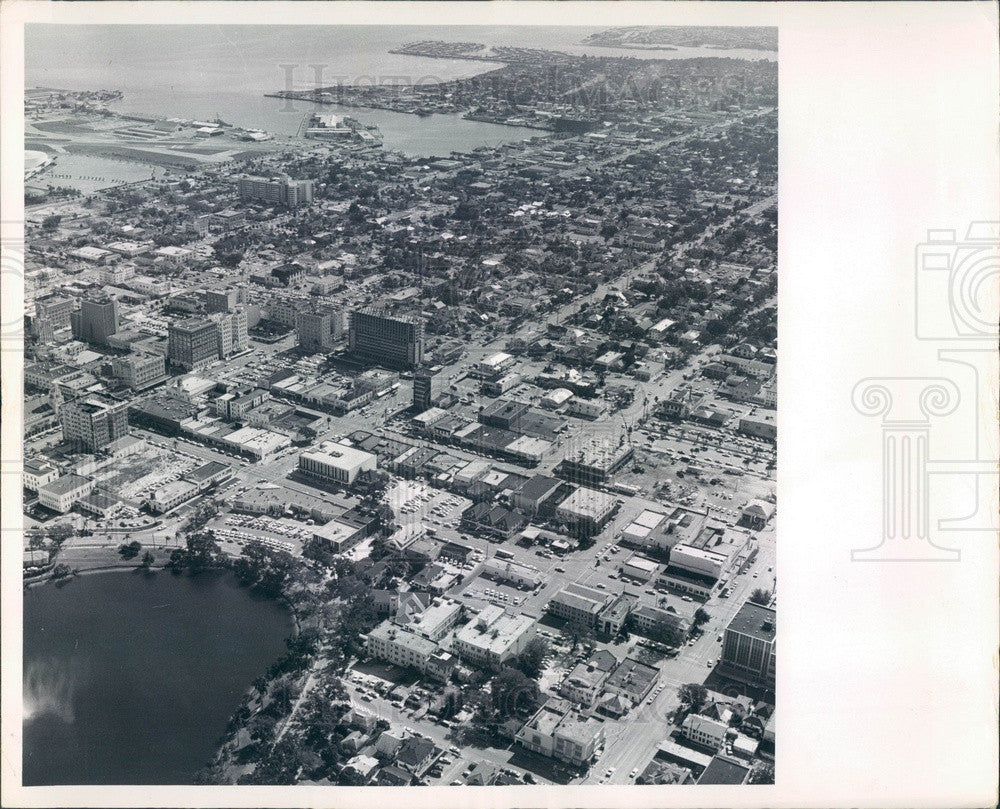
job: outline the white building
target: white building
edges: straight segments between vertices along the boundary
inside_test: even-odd
[[[93,480],[76,474],[67,474],[39,487],[38,492],[39,502],[45,507],[60,513],[67,513],[77,501],[90,494],[96,484]]]
[[[401,627],[391,621],[387,620],[368,633],[367,648],[370,655],[399,666],[414,668],[421,672],[425,671],[429,659],[438,649],[438,643]]]
[[[490,606],[485,608],[470,622],[457,631],[453,649],[459,657],[475,665],[496,670],[509,660],[521,654],[531,639],[535,637],[535,619],[525,615],[512,616],[499,606]]]
[[[377,467],[377,456],[352,447],[331,442],[323,442],[317,450],[303,453],[299,457],[299,469],[305,473],[347,485],[353,484],[361,472],[374,471]]]
[[[48,462],[35,460],[26,460],[24,464],[23,475],[23,487],[30,491],[37,492],[39,488],[55,480],[59,477],[59,472],[57,468]]]
[[[682,725],[682,732],[686,738],[696,743],[712,749],[719,749],[724,744],[728,728],[725,723],[697,714],[690,714]]]

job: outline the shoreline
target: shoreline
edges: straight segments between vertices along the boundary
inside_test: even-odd
[[[38,577],[22,581],[22,591],[48,584],[57,584],[62,581],[68,582],[80,576],[120,572],[124,573],[155,574],[165,573],[172,576],[193,575],[210,572],[225,573],[236,577],[228,565],[214,566],[194,574],[186,571],[175,574],[164,564],[151,566],[144,571],[139,565],[115,564],[117,565],[100,565],[75,569],[69,576],[55,578],[50,570]],[[281,604],[287,611],[292,620],[292,637],[297,638],[301,632],[300,617],[291,602],[283,596],[273,597],[260,595],[237,581],[237,586],[248,593],[264,600],[272,601]],[[53,566],[59,563],[57,553]]]

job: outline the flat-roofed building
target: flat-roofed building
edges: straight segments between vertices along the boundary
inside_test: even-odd
[[[37,492],[39,488],[55,480],[59,477],[59,471],[55,466],[46,461],[35,459],[29,459],[24,461],[23,470],[23,487],[30,491]]]
[[[134,390],[141,390],[154,386],[167,378],[166,367],[166,358],[161,355],[134,352],[124,356],[117,356],[112,358],[112,372],[115,378],[120,379],[125,385]]]
[[[314,309],[296,312],[295,319],[296,334],[299,347],[308,352],[330,352],[343,335],[344,327],[344,319],[343,312],[330,306],[321,306]]]
[[[453,650],[458,656],[467,662],[480,667],[498,670],[507,662],[522,653],[531,639],[535,637],[535,619],[526,615],[512,616],[499,606],[488,606],[456,632]]]
[[[76,502],[87,496],[95,488],[95,481],[89,478],[74,474],[67,474],[39,487],[38,492],[39,504],[59,513],[67,513]]]
[[[564,459],[557,472],[570,480],[586,484],[599,484],[607,482],[611,475],[626,465],[633,456],[634,452],[631,444],[622,435],[621,438],[593,436],[576,444],[571,444],[568,448]]]
[[[438,644],[419,634],[406,630],[390,620],[386,620],[368,633],[367,640],[367,650],[370,655],[398,666],[413,668],[423,673],[426,669],[431,658],[438,650]]]
[[[64,439],[75,446],[91,452],[95,452],[128,433],[128,403],[95,394],[64,403],[61,407],[59,413]]]
[[[171,365],[179,367],[187,371],[197,370],[205,367],[219,358],[220,339],[216,324],[206,318],[193,317],[168,325],[168,348],[167,355]]]
[[[611,594],[574,582],[568,584],[553,596],[548,603],[547,611],[572,623],[588,626],[595,626],[600,613],[612,598]]]
[[[350,315],[349,326],[349,352],[358,358],[396,368],[415,368],[423,363],[424,345],[424,325],[421,319],[404,316],[393,316],[374,308],[353,311]]]
[[[612,495],[585,487],[579,486],[557,506],[556,513],[557,518],[576,532],[588,535],[599,532],[603,526],[607,523],[618,506],[618,500]]]
[[[197,496],[199,490],[197,485],[187,480],[177,480],[165,484],[150,495],[147,499],[146,504],[150,511],[155,514],[163,514]]]
[[[741,676],[752,682],[773,685],[775,678],[776,656],[776,613],[773,609],[748,601],[740,609],[727,626],[724,635],[721,662],[726,672]]]
[[[352,485],[363,471],[374,471],[377,467],[377,456],[352,447],[327,441],[322,443],[316,450],[302,453],[299,457],[298,468],[304,473],[346,485]]]
[[[659,569],[659,564],[653,560],[647,557],[636,554],[632,554],[623,561],[620,568],[622,575],[643,582],[647,582],[656,576]]]
[[[534,475],[511,494],[511,503],[513,507],[526,514],[532,516],[538,514],[543,504],[557,492],[562,484],[561,479],[540,475]]]
[[[102,297],[98,298],[83,298],[80,303],[80,308],[70,312],[70,321],[73,337],[79,340],[100,345],[106,345],[109,337],[117,332],[119,327],[119,314],[117,301],[112,298]]]
[[[413,615],[397,614],[396,622],[403,626],[406,630],[422,636],[432,641],[439,642],[452,630],[462,616],[464,610],[463,605],[453,599],[447,598],[439,598],[422,610]]]
[[[544,580],[540,571],[536,568],[507,559],[502,559],[494,556],[484,563],[483,574],[498,581],[511,583],[520,588],[534,588]]]
[[[516,736],[517,743],[530,751],[566,762],[576,767],[583,767],[592,762],[605,737],[603,723],[577,713],[572,704],[562,699],[550,698],[521,729]]]

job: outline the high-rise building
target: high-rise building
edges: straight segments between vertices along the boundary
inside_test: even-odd
[[[431,408],[438,392],[437,389],[435,374],[428,370],[420,370],[414,373],[413,384],[413,405],[415,409],[422,411]]]
[[[65,440],[84,450],[95,452],[115,440],[127,434],[127,403],[114,400],[103,396],[92,395],[64,403],[60,410],[60,419]]]
[[[35,304],[36,320],[45,322],[55,331],[70,328],[71,324],[70,316],[74,306],[74,299],[54,295],[36,300]]]
[[[343,312],[327,306],[323,306],[312,310],[296,312],[295,322],[298,344],[303,350],[313,352],[330,351],[343,334]]]
[[[776,613],[773,609],[748,601],[740,609],[727,626],[724,635],[721,661],[727,672],[739,675],[755,683],[773,683],[775,679],[776,651]]]
[[[117,301],[110,298],[97,299],[83,298],[79,309],[70,313],[70,320],[74,338],[87,342],[103,345],[107,344],[107,338],[118,331],[118,310]]]
[[[211,363],[219,357],[220,331],[215,322],[201,317],[193,317],[170,325],[168,331],[168,358],[171,364],[187,371],[199,369]]]
[[[270,178],[255,176],[240,177],[238,183],[238,189],[241,200],[246,201],[257,201],[277,205],[293,207],[313,201],[313,180],[300,180],[296,181],[287,176]]]
[[[354,356],[390,367],[415,368],[423,362],[424,339],[424,323],[418,318],[391,316],[374,309],[353,311],[350,316],[349,335],[349,350]]]

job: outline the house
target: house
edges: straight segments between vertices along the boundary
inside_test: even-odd
[[[404,738],[402,733],[390,729],[382,732],[376,741],[375,750],[376,754],[387,759],[392,759],[402,744]]]
[[[404,740],[397,751],[395,762],[401,768],[419,777],[429,768],[432,763],[442,752],[428,739],[422,737],[410,736]]]
[[[388,765],[380,769],[376,775],[374,783],[378,786],[409,786],[413,780],[412,774],[405,770],[395,765]]]
[[[751,500],[742,510],[738,525],[755,530],[760,530],[764,528],[773,516],[775,512],[775,508],[773,504],[760,500]]]
[[[681,727],[684,737],[693,742],[704,747],[717,750],[724,745],[729,728],[726,723],[698,714],[690,714],[685,719]]]
[[[345,768],[352,770],[366,783],[380,766],[380,762],[376,758],[363,755],[356,755],[347,761]]]

